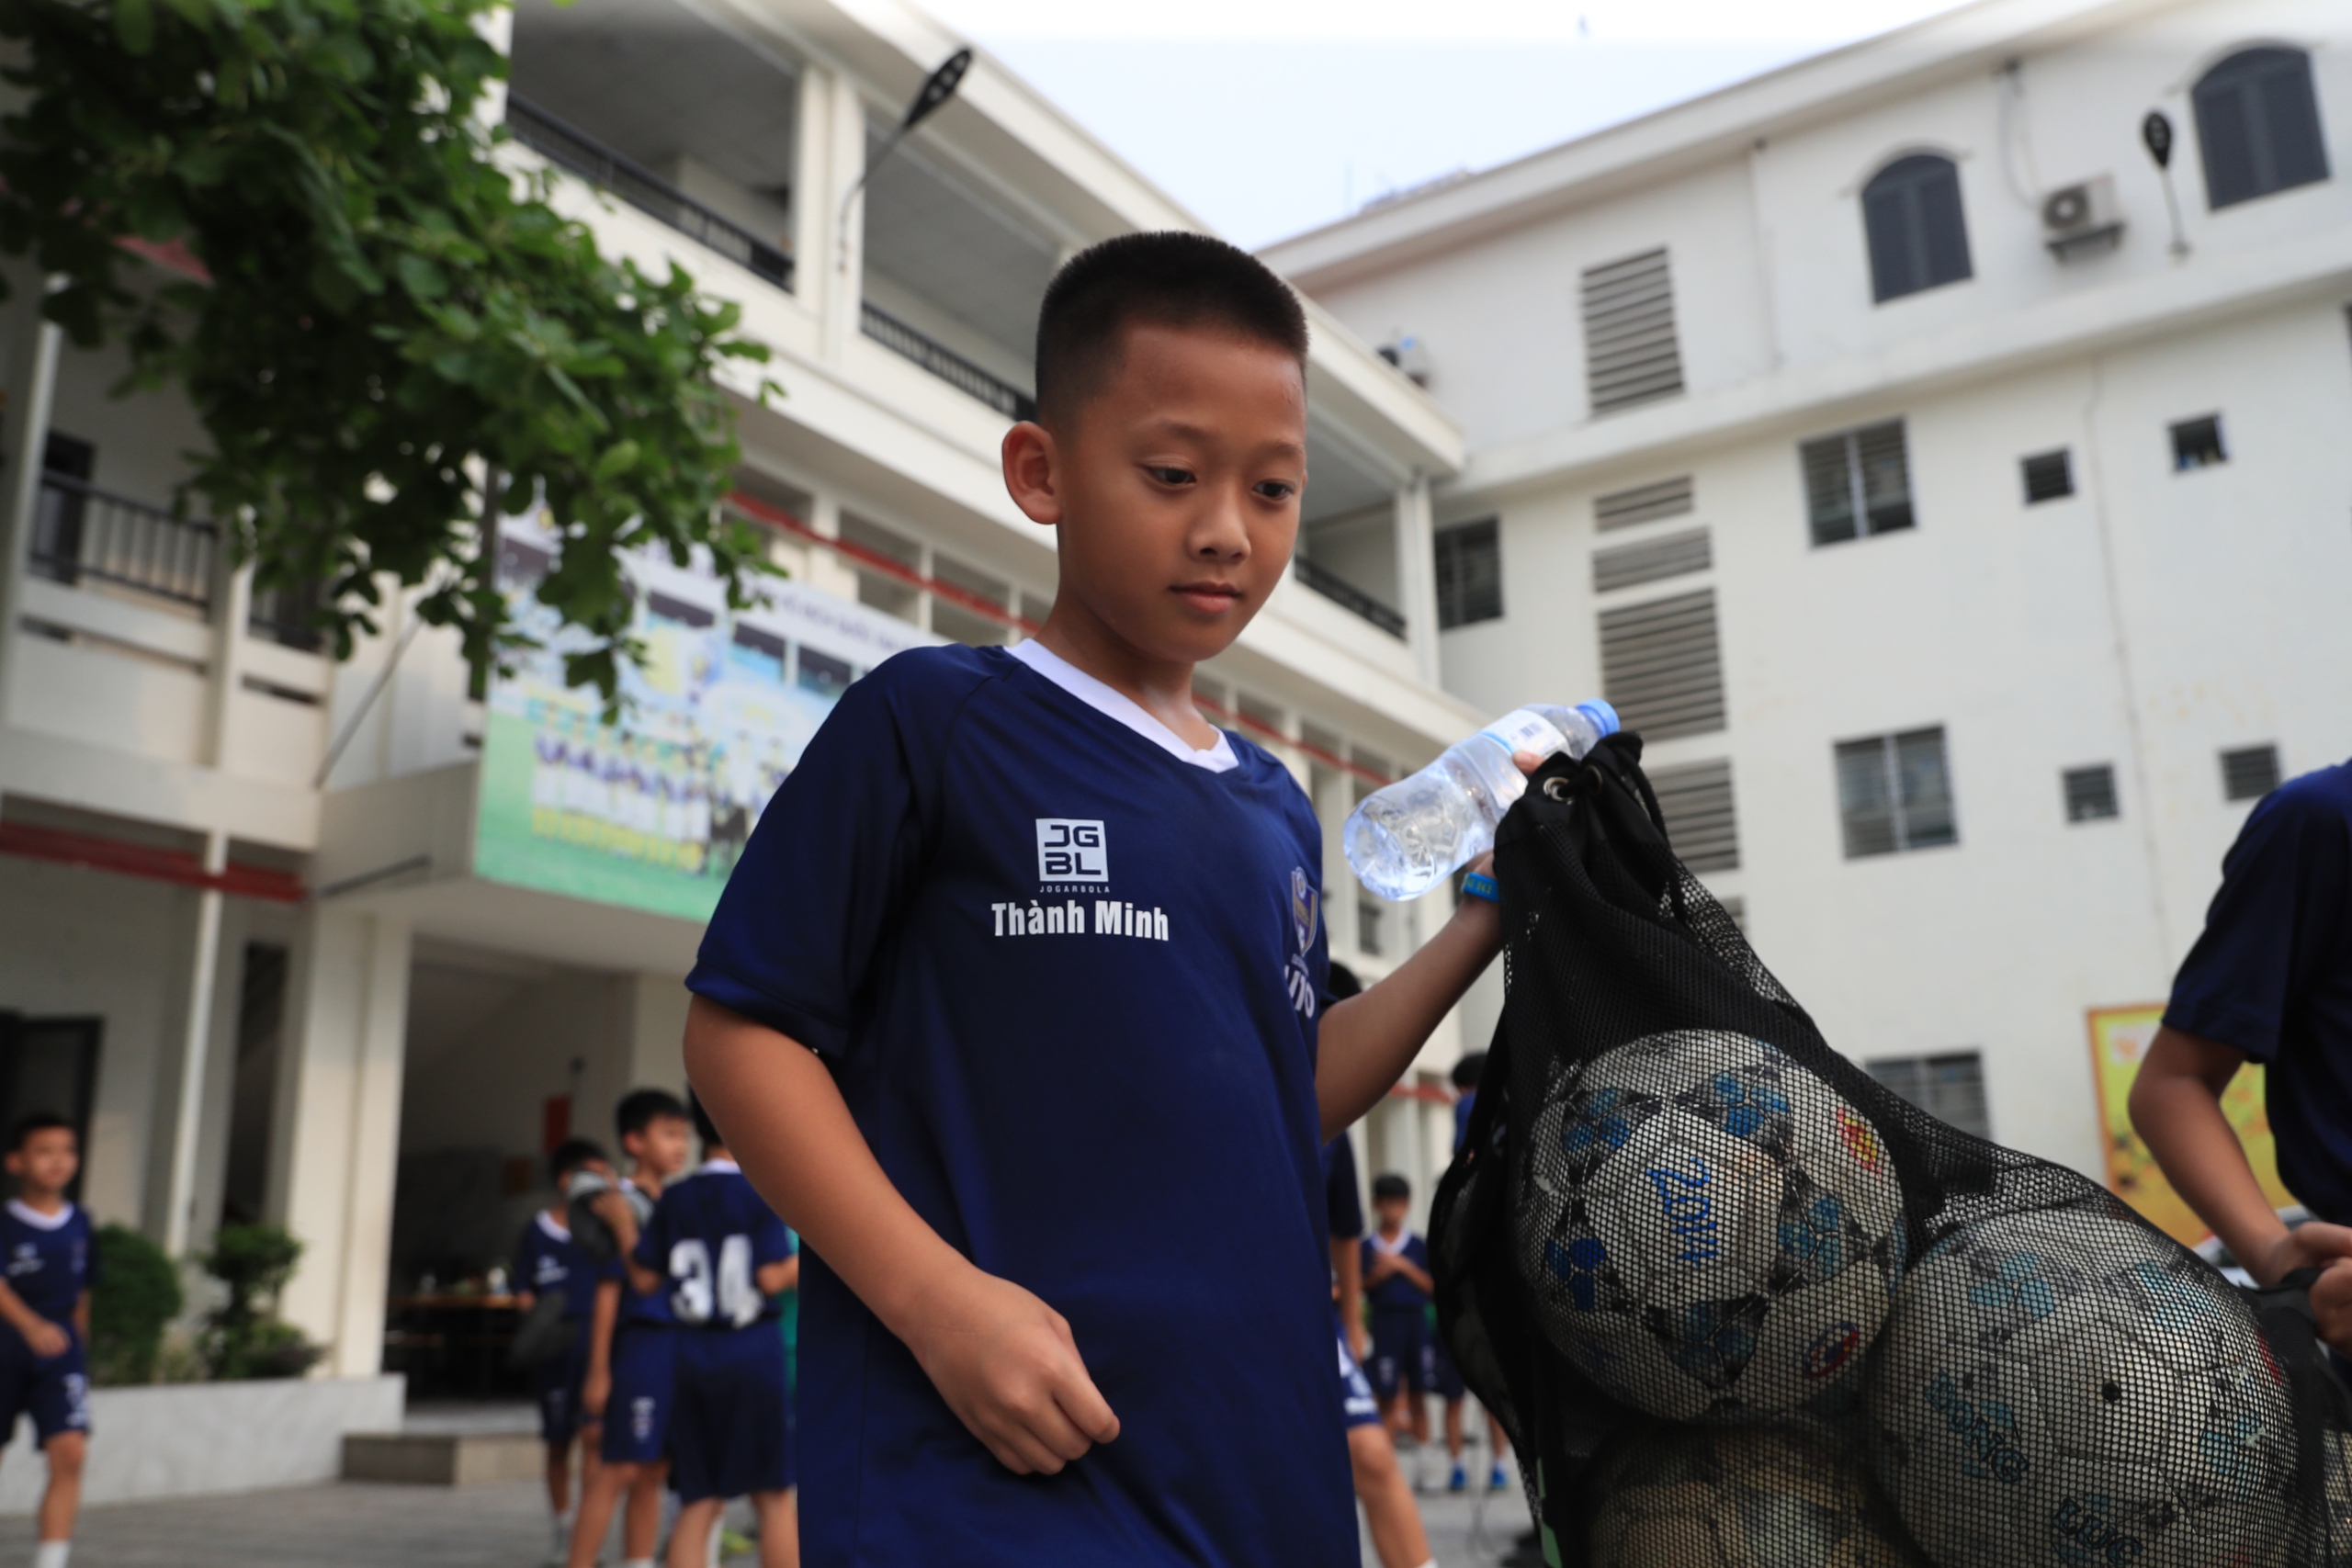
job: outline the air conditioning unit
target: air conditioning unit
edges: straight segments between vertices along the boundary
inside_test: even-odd
[[[1418,386],[1427,388],[1430,379],[1430,368],[1426,348],[1416,335],[1399,333],[1376,350],[1379,356],[1398,369]]]
[[[2077,252],[2095,248],[2109,249],[2119,243],[2124,222],[2111,176],[2101,175],[2048,192],[2042,199],[2040,209],[2045,244],[2063,261]]]

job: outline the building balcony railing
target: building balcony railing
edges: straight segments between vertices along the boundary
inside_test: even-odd
[[[212,599],[219,547],[218,528],[209,522],[177,517],[168,511],[101,490],[80,479],[52,471],[43,475],[28,559],[32,572],[69,587],[86,580],[158,598],[203,612],[209,610]]]
[[[1035,419],[1036,404],[1029,395],[871,303],[862,303],[862,327],[865,334],[1015,422]]]
[[[780,288],[791,288],[795,264],[791,255],[690,197],[664,179],[535,105],[509,94],[506,124],[515,139],[559,165],[607,190],[644,212]]]
[[[1403,639],[1407,637],[1407,624],[1404,615],[1331,570],[1301,555],[1292,560],[1295,572],[1300,583],[1329,598],[1393,637]]]

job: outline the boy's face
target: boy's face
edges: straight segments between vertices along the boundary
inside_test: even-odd
[[[623,1143],[640,1171],[665,1181],[684,1169],[691,1156],[691,1126],[684,1117],[662,1116],[652,1119],[640,1132],[629,1135]]]
[[[78,1168],[78,1144],[74,1132],[65,1128],[43,1128],[29,1134],[19,1148],[6,1155],[6,1169],[28,1188],[47,1193],[60,1191],[71,1183]]]
[[[1034,423],[1016,426],[1003,445],[1007,489],[1033,521],[1057,528],[1060,573],[1056,615],[1080,617],[1155,662],[1195,664],[1226,649],[1262,605],[1291,559],[1306,479],[1306,397],[1301,366],[1283,348],[1221,330],[1139,323],[1126,329],[1119,359],[1097,391],[1050,431]]]
[[[1385,1231],[1392,1231],[1402,1227],[1409,1209],[1409,1200],[1401,1198],[1382,1198],[1374,1201],[1374,1209],[1379,1225]]]

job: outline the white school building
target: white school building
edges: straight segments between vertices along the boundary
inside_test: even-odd
[[[283,1312],[328,1349],[317,1378],[364,1381],[390,1368],[455,1389],[482,1368],[446,1365],[462,1334],[402,1326],[502,1259],[541,1190],[540,1156],[567,1130],[610,1141],[614,1099],[641,1083],[681,1089],[682,982],[733,847],[834,694],[888,651],[926,641],[1010,642],[1035,627],[1056,585],[1052,543],[1003,494],[997,442],[1029,405],[1030,333],[1046,282],[1062,259],[1111,234],[1198,222],[985,55],[948,105],[854,187],[920,82],[964,41],[898,0],[580,0],[514,14],[508,156],[564,170],[559,197],[610,253],[684,265],[774,350],[780,400],[737,400],[744,453],[736,502],[791,575],[769,609],[733,616],[694,573],[639,570],[650,668],[628,731],[596,731],[582,696],[523,678],[473,697],[453,639],[391,608],[380,635],[338,666],[280,595],[256,595],[209,524],[169,510],[199,426],[175,394],[110,399],[122,357],[77,351],[35,320],[26,276],[0,319],[0,1118],[53,1106],[85,1128],[86,1207],[191,1255],[227,1217],[282,1220],[308,1247]],[[1374,978],[1449,912],[1360,901],[1336,852],[1338,825],[1358,795],[1476,727],[1478,712],[1440,688],[1432,491],[1462,468],[1463,436],[1435,400],[1329,314],[1314,317],[1308,527],[1344,531],[1355,556],[1386,549],[1375,592],[1305,558],[1238,645],[1204,672],[1219,719],[1289,760],[1326,820],[1333,953]],[[1464,1036],[1450,1021],[1405,1092],[1376,1114],[1366,1165],[1430,1174],[1447,1152],[1443,1077]],[[521,525],[502,534],[502,569],[520,586],[546,564],[545,542]],[[679,683],[728,696],[723,723],[686,714]]]
[[[2352,12],[2319,0],[1988,0],[1493,169],[1382,202],[1264,253],[1321,307],[1410,370],[1464,430],[1467,458],[1436,492],[1442,684],[1478,712],[1602,693],[1638,730],[1682,853],[1741,915],[1760,953],[1845,1052],[1947,1117],[2103,1178],[2109,1148],[2088,1043],[2096,1022],[2121,1069],[2200,925],[2223,855],[2253,802],[2278,780],[2352,755]],[[1380,536],[1310,529],[1309,558],[1378,596],[1396,592]]]

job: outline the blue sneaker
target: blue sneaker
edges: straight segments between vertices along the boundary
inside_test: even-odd
[[[1458,1494],[1465,1492],[1467,1488],[1466,1470],[1457,1462],[1452,1468],[1447,1489],[1450,1493]]]
[[[1509,1484],[1503,1466],[1498,1463],[1491,1468],[1488,1484],[1489,1491],[1501,1491]]]

